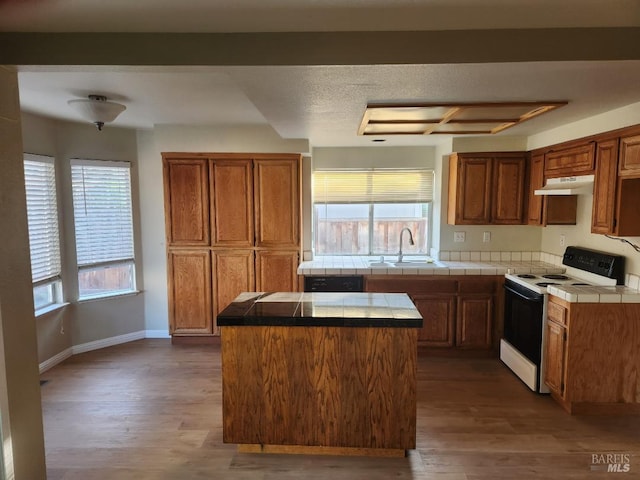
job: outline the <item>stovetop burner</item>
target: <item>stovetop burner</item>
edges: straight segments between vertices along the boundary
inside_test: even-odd
[[[535,275],[531,274],[521,274],[517,275],[519,278],[528,279],[533,279],[538,278]]]
[[[558,274],[546,274],[541,276],[544,278],[554,280],[567,280],[571,277],[566,276],[568,275]]]
[[[535,285],[542,287],[546,287],[552,285],[560,285],[559,283],[555,282],[539,282]]]

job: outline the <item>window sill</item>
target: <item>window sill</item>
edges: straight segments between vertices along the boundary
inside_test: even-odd
[[[78,299],[78,303],[84,303],[97,301],[102,300],[118,298],[124,297],[135,296],[142,292],[139,290],[134,290],[134,291],[110,293],[92,296],[83,297]]]
[[[60,310],[69,305],[69,301],[64,303],[58,303],[46,306],[35,311],[35,317],[38,318],[50,313]]]

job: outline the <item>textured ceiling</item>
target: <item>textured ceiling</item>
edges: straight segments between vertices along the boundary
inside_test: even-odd
[[[127,105],[127,109],[112,126],[147,129],[160,124],[204,125],[269,125],[283,138],[306,138],[315,146],[352,146],[371,145],[371,138],[358,137],[357,133],[366,104],[374,102],[464,102],[569,101],[567,106],[509,129],[499,135],[528,135],[640,101],[640,60],[617,60],[616,51],[596,41],[599,61],[527,61],[527,54],[510,63],[484,63],[466,58],[460,63],[392,65],[385,64],[333,65],[329,56],[324,65],[168,67],[116,66],[19,66],[19,84],[22,109],[38,114],[73,121],[82,121],[67,105],[68,100],[98,93]],[[552,27],[628,27],[640,25],[640,0],[361,0],[163,0],[109,0],[0,0],[0,32],[218,32],[438,30]],[[418,135],[404,138],[389,138],[386,145],[428,145],[440,142]],[[458,45],[407,45],[405,51],[426,49],[461,56]],[[570,60],[573,43],[544,45],[547,51],[559,51]],[[110,44],[89,44],[82,47],[96,50],[96,56],[113,48]],[[371,53],[369,44],[349,45],[350,52]],[[58,62],[64,64],[64,52],[51,50]],[[504,42],[492,45],[493,51],[500,52],[507,46]],[[464,38],[473,39],[475,33],[467,31]],[[304,57],[304,44],[295,53]],[[248,49],[260,52],[260,43]],[[339,53],[341,44],[331,46]],[[544,44],[545,35],[537,34]]]

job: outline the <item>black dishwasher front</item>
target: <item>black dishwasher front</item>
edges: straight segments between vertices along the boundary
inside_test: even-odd
[[[306,276],[304,280],[304,292],[363,292],[364,290],[363,276]]]

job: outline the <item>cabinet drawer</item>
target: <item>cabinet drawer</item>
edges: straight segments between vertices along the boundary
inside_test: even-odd
[[[560,324],[566,325],[567,312],[566,308],[560,305],[550,302],[548,302],[547,309],[547,315],[548,319]]]
[[[590,143],[585,145],[550,152],[545,155],[545,159],[544,174],[546,178],[576,175],[583,175],[593,173],[595,166],[595,143]]]

